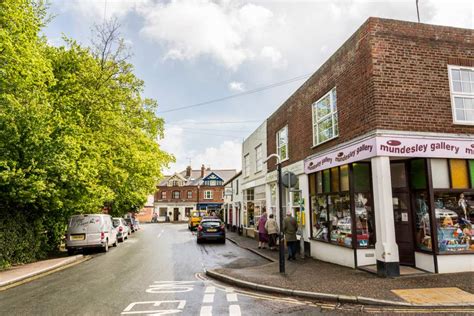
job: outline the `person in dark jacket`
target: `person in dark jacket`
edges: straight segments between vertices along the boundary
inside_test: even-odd
[[[292,216],[291,211],[288,211],[286,216],[283,222],[283,225],[282,230],[284,234],[288,249],[288,260],[296,260],[296,256],[297,240],[296,234],[298,227],[296,219]]]

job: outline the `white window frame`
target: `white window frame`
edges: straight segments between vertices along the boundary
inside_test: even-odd
[[[204,191],[204,199],[213,199],[213,191],[211,190],[208,190]]]
[[[311,105],[313,130],[313,147],[320,145],[333,139],[339,136],[338,120],[337,101],[336,86],[328,92],[315,102]],[[318,124],[326,119],[331,117],[332,125],[331,127],[333,136],[323,141],[319,141]],[[316,118],[317,114],[317,109],[316,105],[328,96],[330,97],[330,105],[331,111],[327,114],[320,118]],[[335,117],[337,120],[337,125],[335,122]],[[336,103],[336,109],[334,108]]]
[[[471,83],[471,93],[465,92],[456,92],[454,91],[452,74],[452,70],[459,70],[466,69],[474,72],[474,67],[469,67],[453,65],[448,65],[448,72],[450,92],[451,107],[452,109],[453,123],[461,125],[474,125],[474,121],[458,120],[456,116],[456,112],[455,97],[467,98],[471,99],[474,105],[474,93],[473,88]],[[471,82],[474,82],[472,79]]]
[[[161,194],[161,199],[166,199],[167,197],[167,191],[162,191]]]
[[[261,144],[256,147],[255,147],[256,165],[256,171],[255,173],[259,172],[263,170],[263,153],[262,144]]]
[[[249,154],[246,154],[244,157],[244,176],[247,177],[250,175],[250,158]]]
[[[187,199],[192,199],[193,198],[193,194],[192,190],[188,190],[187,193]]]
[[[289,137],[288,132],[288,125],[287,125],[282,128],[276,133],[276,143],[277,153],[280,158],[281,162],[289,159],[289,148],[288,141]],[[279,135],[284,131],[286,131],[286,140],[284,144],[280,144],[280,137]],[[284,157],[281,156],[281,148],[284,148],[282,147],[286,145],[286,156]]]
[[[173,191],[172,192],[172,198],[175,199],[179,199],[181,198],[181,194],[180,194],[181,192],[177,190]],[[175,193],[179,194],[178,195],[178,197],[175,197]]]

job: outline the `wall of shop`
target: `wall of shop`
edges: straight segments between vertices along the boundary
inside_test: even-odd
[[[375,249],[371,248],[373,249],[357,249],[357,265],[358,267],[372,265],[376,264],[376,262]]]
[[[464,271],[469,272],[474,272],[474,254],[466,254],[462,255],[437,255],[439,273],[452,273]]]
[[[327,243],[310,240],[311,248],[311,257],[323,261],[337,264],[353,268],[355,267],[354,260],[354,253],[353,249],[338,246]]]
[[[435,273],[434,259],[432,254],[428,254],[419,252],[415,252],[415,259],[416,267],[423,270],[433,273]]]

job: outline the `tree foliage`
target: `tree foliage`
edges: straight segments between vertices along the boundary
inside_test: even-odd
[[[112,215],[122,215],[127,212],[140,210],[161,175],[161,169],[175,158],[160,149],[157,140],[163,133],[163,120],[155,115],[156,101],[142,97],[144,82],[135,76],[126,51],[118,32],[117,22],[111,21],[96,29],[97,38],[91,48],[81,46],[72,39],[65,39],[66,45],[61,47],[50,46],[39,34],[47,11],[41,3],[28,0],[0,0],[0,218],[4,218],[0,223],[0,266],[37,259],[56,248],[64,231],[66,220],[71,214],[101,212],[106,206]],[[13,235],[26,238],[16,248],[7,242]],[[26,246],[33,239],[35,245]]]

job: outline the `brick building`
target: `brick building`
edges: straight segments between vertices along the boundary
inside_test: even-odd
[[[203,164],[200,170],[193,170],[190,165],[183,171],[167,177],[158,184],[154,199],[154,208],[158,216],[158,221],[165,221],[167,215],[170,221],[176,221],[187,220],[191,211],[197,209],[202,210],[220,212],[223,203],[224,193],[223,183],[235,175],[236,170],[213,170],[205,168]]]
[[[473,30],[375,18],[369,18],[290,98],[267,119],[267,154],[278,153],[282,158],[282,170],[292,170],[298,177],[298,187],[303,198],[295,212],[300,211],[306,220],[302,236],[313,257],[351,267],[375,268],[380,275],[399,275],[401,265],[434,272],[474,271],[474,232],[472,224],[474,217],[474,43]],[[267,186],[276,184],[275,160],[268,162]],[[291,207],[291,200],[284,206]]]

